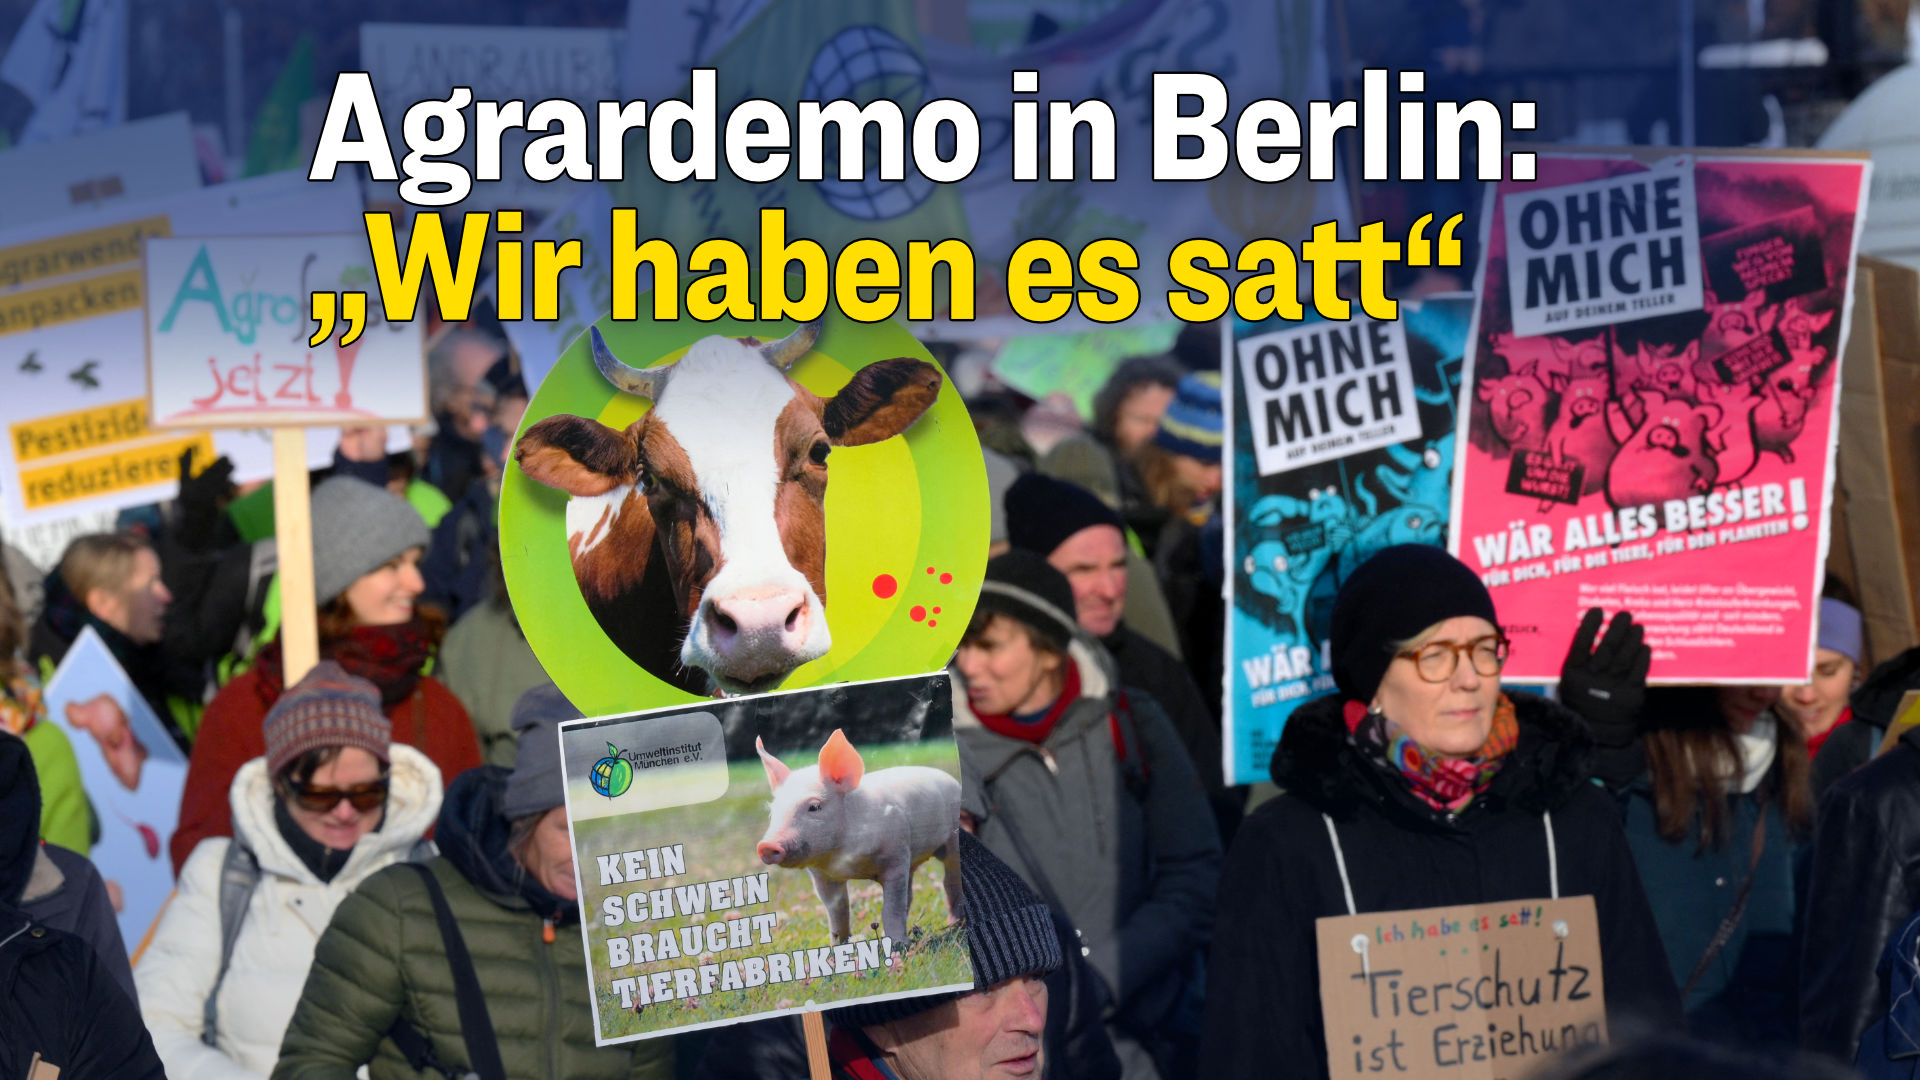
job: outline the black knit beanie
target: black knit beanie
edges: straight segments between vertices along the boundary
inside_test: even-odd
[[[1059,651],[1064,651],[1078,629],[1075,613],[1076,607],[1071,585],[1042,555],[1017,547],[990,560],[987,564],[982,592],[976,611],[1004,614],[1032,628]]]
[[[1018,875],[969,832],[959,832],[962,882],[962,908],[976,993],[1021,975],[1046,976],[1063,965],[1062,949],[1047,906]],[[902,1020],[964,995],[949,993],[858,1004],[828,1012],[828,1016],[838,1027],[861,1028]]]
[[[1393,647],[1440,622],[1459,616],[1478,616],[1498,626],[1493,600],[1483,583],[1467,566],[1437,546],[1407,544],[1386,547],[1361,564],[1340,588],[1333,611],[1330,637],[1334,680],[1347,699],[1369,704],[1393,658]]]
[[[1098,525],[1109,525],[1124,531],[1124,524],[1119,514],[1091,491],[1078,485],[1036,472],[1023,475],[1009,488],[1004,498],[1007,519],[1008,539],[1013,547],[1048,556],[1062,543],[1083,529]]]

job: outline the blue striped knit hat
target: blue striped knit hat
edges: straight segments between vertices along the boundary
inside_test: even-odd
[[[358,747],[384,762],[390,761],[391,722],[382,711],[380,691],[369,681],[349,673],[335,661],[322,660],[295,685],[286,689],[268,712],[262,724],[269,775],[276,775],[288,764],[307,751],[323,747]]]
[[[1164,450],[1209,463],[1218,463],[1222,460],[1223,420],[1221,382],[1218,372],[1189,373],[1182,378],[1176,389],[1174,399],[1162,416],[1153,441]]]
[[[1060,968],[1065,959],[1049,909],[1022,878],[969,832],[959,831],[962,886],[962,908],[974,978],[974,992],[982,992],[1014,977],[1048,975]],[[950,993],[865,1003],[832,1010],[827,1015],[837,1027],[861,1028],[898,1021],[964,995]]]

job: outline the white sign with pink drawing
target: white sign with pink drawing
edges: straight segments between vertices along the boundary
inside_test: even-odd
[[[420,322],[385,322],[365,238],[347,234],[234,237],[155,237],[147,240],[144,265],[150,420],[153,427],[258,427],[415,422],[427,416]],[[320,322],[309,300],[315,292],[338,295]],[[324,321],[329,333],[317,346],[309,344]]]

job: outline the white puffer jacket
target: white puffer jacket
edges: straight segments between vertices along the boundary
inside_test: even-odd
[[[442,775],[430,759],[410,746],[395,743],[390,747],[391,775],[387,813],[380,829],[362,838],[332,882],[322,883],[294,852],[275,824],[274,793],[264,757],[247,762],[236,775],[230,794],[236,836],[255,853],[261,873],[218,995],[217,1049],[202,1042],[203,1006],[218,974],[221,940],[218,882],[230,839],[209,837],[194,849],[134,974],[144,1018],[168,1076],[200,1080],[257,1080],[272,1072],[287,1027],[302,992],[317,940],[340,902],[372,873],[404,858],[437,818],[443,793]]]

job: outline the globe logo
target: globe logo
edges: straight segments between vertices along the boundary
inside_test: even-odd
[[[847,27],[818,48],[804,80],[801,100],[826,101],[842,98],[864,104],[884,98],[897,102],[908,116],[931,84],[927,68],[913,48],[885,29],[871,24]],[[885,220],[908,214],[933,193],[934,183],[914,169],[909,158],[904,179],[891,181],[879,178],[877,148],[869,147],[869,174],[858,181],[842,181],[831,167],[815,187],[828,204],[845,216],[867,221]],[[951,135],[942,134],[941,153],[952,153]],[[828,163],[838,161],[837,150],[829,147],[823,156]]]
[[[620,750],[608,743],[609,756],[599,759],[592,768],[591,783],[597,794],[609,798],[614,798],[624,793],[630,788],[633,777],[632,763],[620,756]]]

